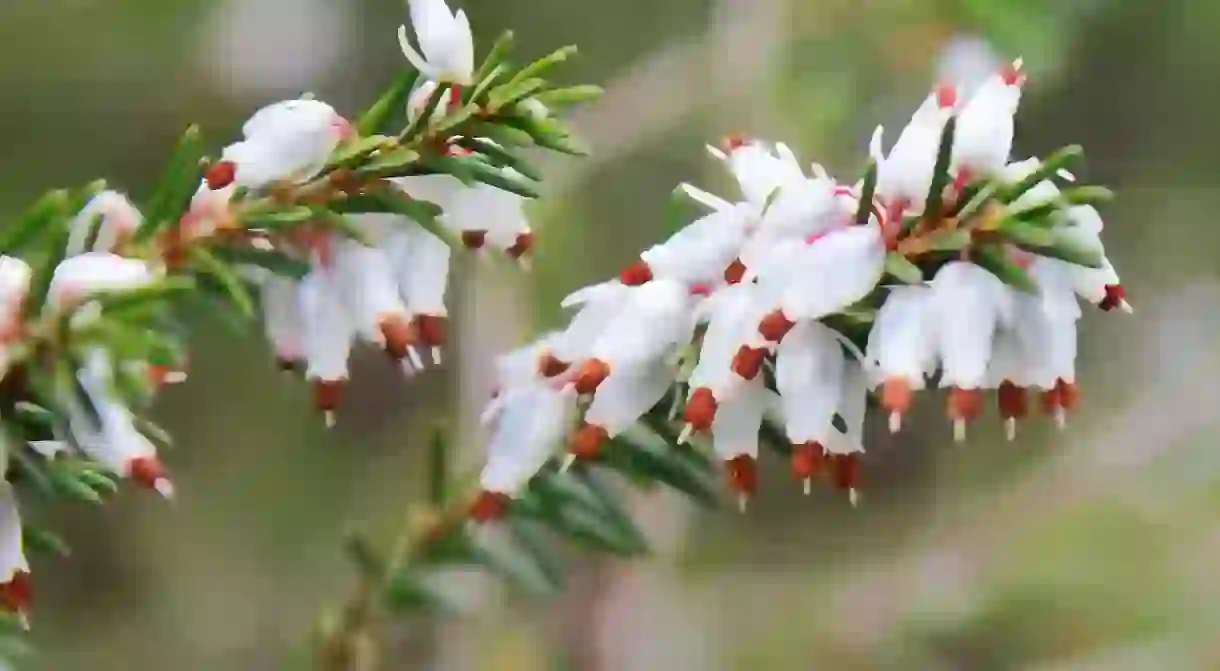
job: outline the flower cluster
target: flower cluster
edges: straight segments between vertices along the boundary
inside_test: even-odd
[[[410,12],[419,52],[411,46],[405,26],[398,34],[407,58],[416,68],[403,73],[367,111],[350,119],[310,95],[257,110],[241,127],[242,137],[211,158],[194,126],[184,134],[154,192],[141,202],[98,182],[81,189],[50,191],[0,236],[0,460],[6,475],[0,495],[0,608],[23,615],[31,594],[25,546],[31,539],[61,549],[59,539],[21,524],[15,492],[27,487],[94,503],[117,488],[113,478],[126,478],[168,497],[175,491],[155,447],[169,436],[142,415],[161,385],[185,380],[185,335],[176,311],[184,298],[209,298],[247,318],[260,312],[279,367],[303,372],[313,385],[316,404],[331,424],[348,374],[348,357],[359,342],[380,347],[409,373],[424,368],[424,353],[439,364],[445,339],[446,293],[453,250],[492,250],[525,264],[535,241],[523,209],[541,177],[520,152],[532,146],[579,156],[582,151],[552,110],[597,96],[596,86],[554,87],[543,76],[575,51],[568,47],[520,67],[508,63],[512,34],[504,35],[476,70],[469,21],[440,0],[410,0]]]
[[[734,176],[742,194],[732,202],[686,184],[679,189],[709,211],[667,240],[643,252],[617,279],[582,289],[562,303],[578,310],[567,327],[501,359],[498,388],[484,418],[495,425],[473,517],[484,520],[501,516],[567,437],[568,460],[603,458],[608,442],[657,410],[684,424],[678,443],[706,433],[743,503],[756,489],[759,433],[771,421],[781,425],[793,472],[806,486],[822,472],[856,500],[867,398],[872,391],[889,415],[889,430],[897,432],[916,392],[934,380],[949,391],[947,411],[957,441],[980,414],[985,390],[996,390],[1010,440],[1027,409],[1029,389],[1041,392],[1042,404],[1061,426],[1077,402],[1075,371],[1078,298],[1106,310],[1131,308],[1101,243],[1102,219],[1092,204],[1107,197],[1104,188],[1056,185],[1074,180],[1062,167],[1080,151],[1072,146],[1045,160],[1011,161],[1015,115],[1025,79],[1019,60],[994,75],[963,105],[952,85],[940,85],[923,101],[888,152],[882,150],[883,128],[872,134],[870,170],[857,184],[838,183],[816,164],[807,173],[788,146],[735,137],[710,151]]]

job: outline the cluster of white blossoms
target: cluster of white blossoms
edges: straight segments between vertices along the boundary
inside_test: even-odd
[[[379,213],[347,216],[360,234],[356,240],[346,231],[321,229],[298,233],[295,240],[274,242],[305,257],[311,271],[300,280],[268,272],[259,273],[266,329],[280,367],[289,371],[303,364],[306,377],[313,383],[315,403],[332,424],[348,375],[348,360],[354,344],[364,342],[383,348],[409,375],[426,367],[423,351],[439,364],[446,339],[447,312],[445,298],[451,263],[451,243],[403,215]],[[351,136],[352,126],[330,107],[316,100],[293,100],[272,105],[256,113],[243,127],[244,139],[224,150],[223,161],[210,171],[193,204],[190,219],[204,229],[187,235],[209,235],[226,216],[229,200],[237,189],[264,190],[306,183],[319,173],[340,143]],[[387,182],[411,198],[440,206],[442,229],[469,250],[492,248],[524,263],[533,246],[533,235],[523,210],[524,197],[481,181],[469,186],[450,173],[392,178]],[[404,26],[399,35],[406,56],[424,75],[408,99],[408,118],[413,121],[422,114],[440,82],[449,85],[438,116],[457,103],[461,85],[469,84],[473,75],[473,48],[469,24],[463,12],[452,14],[442,0],[420,0],[409,3],[422,57],[410,46]],[[446,155],[468,157],[476,153],[454,136],[442,149]],[[476,138],[469,145],[498,149],[490,139]],[[511,168],[495,168],[506,178],[522,177]],[[265,237],[255,244],[273,244]]]
[[[810,478],[824,471],[856,500],[867,395],[875,390],[896,432],[915,392],[936,378],[949,392],[948,412],[957,441],[980,412],[984,390],[996,389],[1010,439],[1017,419],[1026,414],[1026,389],[1041,390],[1045,407],[1060,424],[1076,402],[1075,372],[1077,297],[1105,309],[1131,309],[1099,239],[1103,221],[1092,206],[1064,204],[1053,180],[1040,181],[1007,206],[1008,214],[1052,209],[1045,219],[1074,244],[1101,255],[1100,268],[1077,265],[1008,244],[993,244],[1006,262],[1025,269],[1038,291],[1014,288],[975,261],[970,242],[986,240],[995,218],[979,212],[977,230],[965,230],[957,214],[969,197],[1017,185],[1043,167],[1037,159],[1010,163],[1014,118],[1024,81],[1019,60],[992,77],[963,105],[953,86],[941,85],[920,106],[887,154],[882,152],[882,128],[876,129],[870,147],[876,179],[841,185],[815,164],[808,175],[787,146],[737,138],[709,151],[735,176],[742,196],[733,202],[684,184],[681,189],[710,212],[642,255],[616,279],[579,290],[562,303],[577,310],[569,325],[501,359],[497,391],[484,417],[494,428],[473,517],[496,518],[567,439],[569,458],[596,458],[606,442],[635,424],[673,391],[686,399],[671,418],[685,422],[679,443],[706,432],[742,502],[755,488],[760,429],[769,417],[781,424],[792,447],[792,468],[808,489]],[[917,255],[903,245],[925,233],[940,234],[961,224],[967,242],[929,270],[930,281],[900,286],[886,285],[887,258]],[[833,320],[872,299],[866,339],[851,340]]]

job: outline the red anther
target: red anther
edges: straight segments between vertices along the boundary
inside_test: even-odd
[[[955,86],[949,83],[942,83],[936,87],[935,93],[936,95],[938,106],[943,109],[953,108],[957,103],[957,92]]]
[[[461,240],[464,246],[468,249],[475,250],[480,249],[485,245],[486,241],[487,231],[483,230],[467,230],[461,232]]]
[[[155,488],[158,482],[166,479],[167,471],[158,459],[154,457],[138,457],[130,461],[128,465],[128,471],[130,479],[139,485],[150,489]]]
[[[580,394],[593,394],[611,372],[609,364],[599,359],[589,359],[583,363],[576,376],[574,384],[576,391]]]
[[[948,408],[949,419],[971,421],[978,418],[982,411],[983,401],[983,395],[980,389],[963,389],[955,386],[949,391]]]
[[[461,99],[463,87],[455,84],[450,87],[448,95],[448,103],[449,111],[452,112],[456,111],[462,107],[462,103]]]
[[[859,489],[861,482],[861,466],[858,454],[852,453],[850,454],[836,454],[830,456],[830,463],[833,481],[835,486],[840,489]]]
[[[693,391],[685,406],[683,416],[684,421],[697,431],[709,430],[714,422],[718,407],[718,404],[711,389],[706,387],[700,387]]]
[[[958,194],[961,194],[973,178],[973,176],[970,170],[964,167],[959,169],[954,181],[953,187],[953,191]]]
[[[533,250],[535,243],[535,235],[531,230],[518,234],[513,246],[509,247],[506,251],[507,255],[514,259],[519,259],[528,254]]]
[[[1040,398],[1043,411],[1049,415],[1056,415],[1062,407],[1061,392],[1056,382],[1056,387],[1043,391]]]
[[[746,455],[739,455],[726,461],[726,473],[730,489],[737,493],[750,495],[756,493],[758,484],[757,463],[753,457]]]
[[[815,477],[821,473],[825,465],[826,459],[824,447],[816,440],[792,445],[791,462],[791,468],[794,476],[799,480],[806,480]]]
[[[882,385],[881,403],[883,407],[893,413],[905,414],[911,408],[913,397],[913,391],[909,380],[899,377],[892,377],[884,381]]]
[[[1008,380],[1004,380],[998,388],[997,397],[998,408],[1002,418],[1007,419],[1011,418],[1016,419],[1025,418],[1028,414],[1028,395],[1026,389],[1016,385]]]
[[[1024,72],[1022,72],[1017,63],[1008,63],[1000,70],[1000,75],[1005,85],[1010,86],[1015,86],[1019,87],[1023,85],[1026,79]]]
[[[237,165],[232,161],[221,161],[209,167],[205,173],[204,179],[209,189],[215,191],[226,187],[233,183],[236,175]]]
[[[416,335],[412,328],[411,321],[401,314],[391,314],[381,318],[378,323],[379,329],[384,341],[384,347],[387,354],[395,360],[401,360],[408,356],[409,348],[415,343]]]
[[[644,261],[637,261],[623,270],[620,274],[620,280],[624,285],[631,286],[636,286],[644,284],[652,280],[653,276],[652,269]]]
[[[1065,410],[1070,412],[1075,410],[1078,406],[1079,402],[1079,393],[1077,385],[1067,382],[1060,377],[1056,383],[1056,389],[1059,395],[1059,404]]]
[[[1105,311],[1110,311],[1120,306],[1125,300],[1125,288],[1120,284],[1109,284],[1104,287],[1105,294],[1103,300],[1098,304],[1101,309]]]
[[[18,570],[13,573],[8,582],[0,584],[0,608],[12,613],[22,613],[27,610],[33,599],[33,594],[31,577],[28,571]]]
[[[740,259],[734,259],[734,261],[728,265],[724,271],[723,276],[727,284],[732,285],[738,284],[742,281],[747,270],[746,266],[742,263]]]
[[[713,291],[709,285],[705,284],[694,284],[689,289],[689,295],[706,297],[711,295]]]
[[[167,377],[171,371],[169,366],[161,364],[150,364],[147,369],[147,373],[149,381],[154,387],[160,387],[164,385]]]
[[[539,357],[537,370],[544,378],[554,378],[566,372],[570,367],[570,363],[562,361],[549,352],[548,352]]]
[[[722,146],[726,152],[730,153],[749,144],[749,139],[744,134],[734,133],[725,136],[722,140]]]
[[[790,330],[795,326],[795,322],[786,317],[782,310],[775,310],[765,316],[759,324],[758,331],[767,341],[777,343],[781,342]]]
[[[483,523],[495,521],[503,519],[507,514],[511,499],[507,494],[480,490],[468,510],[469,517],[476,522]]]
[[[418,337],[420,344],[429,347],[440,347],[446,342],[447,332],[447,318],[442,316],[421,314],[414,317],[411,323],[415,333]]]
[[[739,376],[747,380],[753,380],[760,372],[768,351],[761,348],[754,348],[742,345],[736,353],[732,362],[732,370]]]
[[[345,384],[343,380],[326,381],[322,380],[315,380],[313,384],[313,398],[315,406],[319,411],[328,412],[336,410],[341,403]]]
[[[608,434],[606,429],[600,426],[592,424],[584,424],[572,434],[569,446],[569,452],[577,458],[584,460],[594,460],[600,455],[603,443],[608,439]]]

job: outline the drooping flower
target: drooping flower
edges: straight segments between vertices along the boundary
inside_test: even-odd
[[[927,377],[935,371],[937,364],[937,344],[934,319],[931,310],[931,290],[923,286],[892,287],[875,319],[869,334],[867,350],[868,360],[877,364],[877,378],[873,383],[881,385],[881,405],[890,413],[889,424],[891,432],[899,431],[903,415],[910,409],[913,392],[924,389]]]
[[[32,598],[30,579],[30,569],[23,550],[22,525],[16,497],[11,485],[3,480],[0,484],[0,608],[23,618]]]
[[[72,256],[90,251],[118,252],[130,237],[142,223],[142,215],[126,196],[114,190],[105,190],[94,196],[75,217],[71,223],[69,239],[67,245],[67,255]],[[86,249],[90,234],[96,228],[92,248]]]
[[[419,52],[410,45],[406,25],[400,26],[398,36],[404,54],[413,66],[430,79],[459,86],[473,85],[474,57],[473,40],[469,21],[463,9],[453,14],[444,0],[408,0],[411,21],[419,46]]]
[[[815,465],[819,463],[834,430],[832,422],[841,400],[846,362],[838,339],[831,330],[818,322],[802,322],[794,327],[777,349],[775,381],[787,437],[798,456],[793,465],[799,477],[806,481],[806,490]]]
[[[712,426],[713,446],[717,456],[725,464],[730,489],[737,494],[739,506],[743,509],[757,488],[757,461],[759,442],[759,431],[767,411],[775,402],[774,394],[765,387],[761,379],[757,379],[744,385],[721,405]]]
[[[348,361],[356,329],[345,302],[337,269],[315,264],[310,273],[300,281],[298,297],[302,322],[301,342],[306,363],[306,377],[312,382],[315,406],[324,416],[328,427],[334,424],[336,411],[341,401],[348,377]]]
[[[959,191],[967,183],[979,177],[991,177],[1000,175],[1008,163],[1014,135],[1014,117],[1019,103],[1024,77],[1019,60],[987,80],[966,105],[958,117],[955,130],[951,169],[956,175],[956,184]]]
[[[875,130],[869,152],[878,163],[877,193],[887,205],[887,221],[895,223],[907,212],[919,213],[923,211],[926,198],[931,185],[941,136],[957,102],[956,91],[951,85],[942,85],[925,99],[888,153],[883,156],[881,149],[883,130],[880,126]]]
[[[231,181],[226,183],[209,172],[208,187],[214,190],[233,185],[260,190],[276,183],[297,183],[308,179],[320,171],[341,141],[351,136],[352,126],[330,106],[320,101],[309,99],[300,99],[277,103],[261,109],[247,121],[243,128],[244,140],[227,147],[222,154],[222,161],[212,169],[231,174]]]

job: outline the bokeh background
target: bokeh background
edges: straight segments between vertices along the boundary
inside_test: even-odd
[[[952,446],[937,403],[926,401],[900,442],[870,425],[865,504],[857,511],[827,491],[804,499],[779,460],[766,460],[763,492],[747,515],[696,511],[674,496],[635,494],[633,502],[658,551],[649,559],[628,564],[576,555],[568,591],[554,603],[521,603],[468,576],[456,578],[482,605],[473,619],[395,627],[388,669],[579,670],[832,669],[1210,669],[1220,667],[1220,309],[1220,129],[1220,2],[1166,0],[465,0],[483,45],[508,26],[532,55],[575,42],[584,56],[567,70],[572,80],[602,83],[608,94],[575,121],[596,150],[593,159],[553,161],[547,201],[535,210],[541,246],[533,274],[469,263],[455,289],[459,357],[407,383],[371,352],[356,363],[355,388],[334,432],[309,413],[305,386],[277,376],[257,335],[236,331],[199,308],[190,383],[165,393],[157,412],[179,439],[167,457],[182,493],[172,505],[130,490],[103,508],[40,506],[35,515],[73,541],[70,560],[38,558],[33,670],[308,669],[308,634],[322,606],[340,599],[351,583],[339,540],[353,524],[387,536],[422,494],[425,432],[439,419],[459,430],[463,462],[476,465],[481,449],[474,418],[493,355],[558,320],[557,298],[626,264],[638,249],[668,234],[662,208],[678,180],[724,187],[701,145],[733,130],[784,140],[846,179],[860,171],[869,132],[879,122],[896,129],[936,77],[977,78],[997,56],[1024,56],[1031,75],[1019,121],[1018,156],[1040,154],[1074,141],[1089,151],[1084,178],[1114,187],[1121,197],[1106,210],[1108,245],[1138,311],[1132,316],[1086,311],[1081,338],[1082,410],[1064,435],[1037,421],[1006,445],[992,416],[966,446]],[[393,32],[407,15],[400,0],[6,0],[0,7],[0,211],[12,215],[43,189],[104,176],[137,194],[146,193],[177,134],[191,121],[203,124],[216,147],[226,143],[252,108],[309,90],[349,113],[361,107],[403,64]]]

